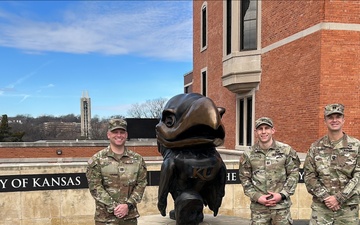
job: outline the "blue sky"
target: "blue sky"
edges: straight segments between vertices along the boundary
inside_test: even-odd
[[[131,105],[159,98],[169,98],[183,92],[183,76],[192,70],[192,1],[136,1],[0,1],[0,116],[5,114],[9,117],[17,115],[28,115],[34,117],[45,115],[60,116],[70,114],[80,115],[80,99],[86,91],[91,99],[92,116],[107,117],[114,115],[125,115]]]

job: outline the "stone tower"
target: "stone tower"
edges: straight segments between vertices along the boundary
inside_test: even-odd
[[[81,136],[86,138],[87,139],[91,139],[90,135],[91,125],[91,101],[90,99],[87,91],[83,91],[82,96],[80,100],[81,120]]]

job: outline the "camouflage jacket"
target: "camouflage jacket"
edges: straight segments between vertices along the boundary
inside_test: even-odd
[[[313,195],[313,201],[320,203],[328,196],[335,195],[339,203],[349,205],[359,203],[359,196],[360,162],[359,153],[360,141],[357,139],[344,134],[342,140],[334,146],[330,141],[328,136],[325,136],[313,143],[308,151],[304,165],[304,179],[306,187],[309,193]]]
[[[89,159],[86,174],[91,194],[95,200],[96,204],[95,221],[106,222],[117,221],[118,219],[114,214],[114,208],[121,203],[129,203],[133,204],[134,208],[130,210],[128,215],[124,218],[125,220],[140,217],[136,207],[136,205],[141,201],[147,182],[147,172],[146,165],[141,155],[138,154],[126,148],[124,153],[120,159],[117,159],[116,155],[111,151],[110,146],[95,154],[92,158]]]
[[[259,209],[267,207],[258,203],[257,200],[263,195],[268,194],[269,190],[271,192],[280,193],[286,196],[285,200],[280,201],[277,205],[269,208],[278,209],[287,208],[291,206],[291,201],[289,196],[294,193],[299,179],[299,169],[300,161],[295,150],[288,145],[274,140],[272,146],[266,151],[261,149],[258,143],[247,150],[240,156],[239,175],[245,194],[251,199],[251,208],[255,208]]]

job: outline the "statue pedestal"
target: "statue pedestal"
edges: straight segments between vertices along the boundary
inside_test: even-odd
[[[229,216],[219,215],[215,217],[213,215],[205,214],[205,216],[203,222],[199,224],[202,225],[235,225],[233,224],[240,225],[250,225],[250,221],[248,219],[244,219],[239,217]],[[177,221],[170,219],[168,215],[164,217],[159,214],[160,215],[156,215],[142,216],[138,219],[138,225],[175,225]]]

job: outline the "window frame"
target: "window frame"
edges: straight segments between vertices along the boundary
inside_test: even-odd
[[[226,37],[225,44],[225,54],[228,55],[232,53],[232,19],[233,15],[232,10],[232,0],[226,0],[225,3],[226,14],[225,16],[226,28],[225,39]]]
[[[244,18],[249,9],[246,12],[244,12],[243,8],[246,1],[242,0],[240,6],[240,20],[239,24],[240,28],[240,47],[239,51],[250,51],[259,49],[258,44],[258,37],[259,33],[258,28],[259,24],[259,4],[258,0],[249,0],[249,8],[253,5],[250,4],[256,4],[255,9],[255,18],[246,19]],[[246,22],[253,22],[251,21],[255,21],[255,30],[254,28],[255,34],[249,38],[254,38],[255,46],[247,46],[249,47],[244,46],[246,38],[244,37],[251,31],[246,30],[247,32],[245,33],[244,27]]]
[[[244,150],[248,148],[253,145],[254,141],[254,126],[255,104],[255,97],[254,90],[250,92],[242,95],[238,95],[236,99],[236,141],[235,148],[239,150]],[[252,104],[249,106],[249,102]]]
[[[201,70],[201,93],[202,95],[207,96],[208,88],[208,80],[207,67]]]
[[[201,8],[201,13],[200,11],[201,19],[201,27],[200,47],[201,51],[205,50],[207,48],[208,44],[208,24],[208,17],[207,4],[208,3],[204,2]]]

